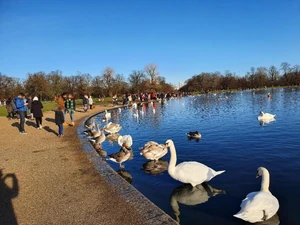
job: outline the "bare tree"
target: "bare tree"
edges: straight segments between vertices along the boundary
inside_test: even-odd
[[[63,91],[62,87],[63,83],[63,76],[61,71],[56,70],[51,72],[47,75],[47,81],[51,89],[50,91],[51,91],[52,96],[59,96]]]
[[[148,64],[147,66],[146,64],[144,71],[145,69],[146,74],[149,76],[150,80],[150,84],[155,85],[158,77],[159,77],[159,72],[157,70],[158,66],[157,68],[157,65],[153,64]]]
[[[128,79],[131,86],[134,92],[140,93],[140,89],[142,84],[146,77],[145,74],[145,72],[141,70],[137,71],[138,70],[133,70],[131,74],[130,74]]]
[[[283,76],[285,79],[286,84],[289,85],[290,85],[290,76],[289,72],[291,71],[290,64],[286,62],[282,62],[284,63],[281,63],[281,69],[282,69],[284,73]]]
[[[128,85],[127,84],[125,80],[125,77],[121,74],[117,74],[115,77],[113,84],[113,88],[112,88],[114,92],[114,94],[117,94],[121,92],[122,90],[122,92],[126,92],[126,89]]]
[[[268,73],[269,75],[269,77],[272,87],[278,79],[279,75],[279,71],[277,69],[273,64],[269,69]]]
[[[110,67],[106,67],[102,73],[102,76],[101,77],[103,81],[104,85],[105,88],[108,95],[111,96],[112,96],[112,88],[114,81],[115,70],[114,69]]]

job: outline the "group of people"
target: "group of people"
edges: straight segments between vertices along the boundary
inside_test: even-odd
[[[87,112],[89,107],[90,110],[91,109],[93,108],[93,101],[92,96],[84,95],[83,100],[84,111]]]
[[[20,121],[19,126],[20,135],[21,134],[27,134],[24,127],[25,122],[28,118],[27,113],[29,111],[31,119],[35,118],[36,122],[37,129],[42,129],[42,119],[43,115],[42,111],[43,105],[39,100],[37,96],[36,95],[33,99],[30,97],[28,97],[28,101],[25,97],[25,94],[21,91],[18,96],[16,96],[13,101],[10,97],[8,99],[6,103],[6,107],[9,119],[15,118],[15,114]]]
[[[147,93],[133,94],[129,94],[127,93],[122,95],[122,104],[125,105],[130,104],[135,101],[146,102],[150,100],[155,100],[162,99],[160,100],[167,99],[168,99],[172,97],[177,97],[176,94],[168,92],[169,93],[165,93],[161,92],[162,93]],[[112,97],[112,100],[113,106],[116,106],[118,101],[118,98],[116,94]]]
[[[19,119],[19,130],[20,134],[27,134],[24,127],[25,123],[28,119],[28,113],[30,114],[30,118],[35,120],[36,124],[36,128],[40,130],[43,128],[43,114],[42,110],[44,106],[37,96],[31,97],[29,96],[27,100],[23,92],[20,92],[14,99],[10,98],[6,99],[5,105],[8,114],[7,116],[9,120],[16,118]],[[74,98],[72,94],[63,93],[57,100],[58,107],[55,113],[55,122],[58,127],[58,135],[59,137],[63,136],[63,126],[68,125],[66,122],[66,114],[70,114],[71,124],[69,125],[74,126],[76,103]]]

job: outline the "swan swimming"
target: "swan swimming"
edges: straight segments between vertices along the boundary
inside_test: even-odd
[[[261,111],[260,114],[257,119],[260,121],[267,120],[275,120],[275,118],[276,114],[265,113]]]
[[[170,153],[171,155],[168,170],[170,176],[174,179],[184,183],[188,183],[192,185],[193,187],[204,182],[208,182],[209,181],[216,176],[225,172],[225,170],[220,171],[216,171],[212,169],[201,163],[193,161],[187,162],[183,162],[179,164],[176,166],[177,157],[176,154],[176,150],[174,144],[172,140],[167,140],[166,143],[165,147],[170,147]]]
[[[147,159],[151,160],[155,160],[155,161],[161,158],[165,155],[166,155],[168,151],[167,150],[163,144],[159,144],[153,141],[150,141],[146,143],[143,148],[140,149],[140,154],[146,158]]]
[[[247,195],[240,205],[241,209],[238,213],[233,216],[252,223],[259,222],[267,220],[272,217],[276,214],[279,208],[279,203],[276,197],[272,195],[270,191],[269,192],[270,175],[267,169],[263,167],[259,167],[257,171],[257,177],[262,176],[261,186],[261,190],[257,192],[252,192]]]

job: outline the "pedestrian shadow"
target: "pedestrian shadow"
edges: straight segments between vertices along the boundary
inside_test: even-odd
[[[33,122],[28,120],[24,123],[28,126],[31,126],[35,128],[37,127],[35,122]]]
[[[51,118],[46,118],[45,120],[49,122],[55,123],[55,119]]]
[[[15,122],[10,125],[13,127],[17,127],[19,130],[19,123],[17,122]]]
[[[18,181],[15,174],[3,174],[3,170],[1,168],[0,170],[0,224],[3,225],[16,225],[18,224],[17,220],[12,203],[12,199],[17,197],[19,192],[19,188]]]
[[[52,133],[56,135],[57,135],[59,134],[48,126],[44,126],[43,129],[50,133]]]

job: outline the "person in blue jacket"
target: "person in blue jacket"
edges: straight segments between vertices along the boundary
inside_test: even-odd
[[[20,117],[20,124],[19,131],[20,129],[20,134],[27,134],[24,129],[25,118],[27,109],[27,107],[25,107],[29,104],[24,102],[25,97],[24,93],[20,92],[18,96],[16,97],[15,98],[15,106],[16,104],[17,111]]]

